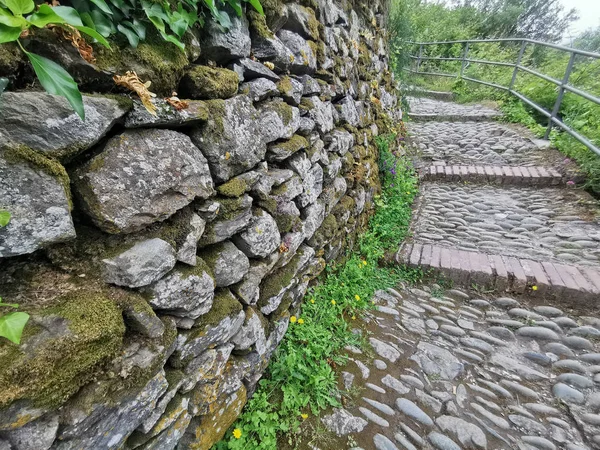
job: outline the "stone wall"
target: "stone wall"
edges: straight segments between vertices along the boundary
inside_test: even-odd
[[[19,346],[0,340],[0,448],[17,450],[72,449],[208,449],[221,437],[240,412],[287,329],[290,313],[297,310],[307,289],[329,261],[341,260],[367,222],[379,186],[375,140],[400,113],[387,61],[386,3],[321,0],[286,4],[263,0],[267,17],[249,11],[225,33],[208,23],[201,33],[188,33],[185,55],[164,43],[143,43],[136,51],[115,46],[110,53],[96,47],[97,66],[79,59],[75,49],[45,30],[28,38],[27,44],[64,65],[88,94],[84,94],[86,120],[82,123],[64,99],[30,89],[31,71],[11,46],[0,46],[0,74],[12,79],[12,91],[2,94],[0,112],[0,207],[11,211],[12,221],[0,231],[0,297],[32,315]],[[157,94],[158,116],[151,116],[139,102],[114,86],[111,76],[132,68]],[[161,98],[176,90],[190,105],[178,111]]]

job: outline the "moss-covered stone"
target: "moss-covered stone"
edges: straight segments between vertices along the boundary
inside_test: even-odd
[[[0,76],[5,77],[14,77],[17,73],[20,66],[24,61],[24,54],[14,42],[8,43],[0,44]]]
[[[179,93],[185,97],[196,99],[225,99],[233,97],[237,93],[239,81],[239,77],[234,71],[223,68],[196,65],[186,70],[179,86]]]
[[[134,70],[143,81],[152,81],[150,90],[160,95],[169,95],[176,90],[184,69],[189,63],[187,56],[173,44],[163,40],[159,35],[149,32],[146,40],[142,42],[135,49],[129,46],[120,47],[119,43],[112,41],[110,50],[97,44],[94,50],[97,66],[101,69],[113,73],[123,74],[128,70]]]
[[[227,197],[234,197],[234,198],[242,196],[246,192],[248,188],[248,183],[240,177],[236,177],[221,185],[217,187],[218,193]]]
[[[23,162],[29,163],[40,169],[49,175],[56,178],[63,187],[70,209],[73,207],[72,198],[70,187],[70,179],[64,167],[55,159],[44,155],[33,150],[25,146],[21,146],[9,147],[4,151],[3,156],[8,162],[16,163]]]
[[[304,251],[300,248],[288,264],[264,278],[260,286],[260,298],[258,303],[259,307],[265,306],[270,298],[277,296],[283,289],[290,285],[297,274],[301,263],[303,259]]]
[[[220,289],[215,292],[212,309],[208,313],[200,317],[196,322],[193,329],[199,331],[204,329],[207,327],[217,325],[224,319],[235,315],[242,311],[242,306],[228,289]]]
[[[20,347],[4,340],[0,344],[0,382],[3,387],[0,393],[0,409],[18,400],[25,399],[41,406],[54,407],[62,403],[84,384],[94,378],[101,366],[116,356],[121,346],[125,329],[121,311],[115,303],[100,293],[86,290],[71,292],[56,300],[56,305],[50,308],[30,312],[32,317],[30,324],[26,328],[36,328],[27,332]]]

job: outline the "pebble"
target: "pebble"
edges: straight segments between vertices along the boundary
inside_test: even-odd
[[[465,336],[466,332],[462,329],[458,327],[445,324],[441,325],[440,330],[453,336],[460,337]]]
[[[560,326],[564,328],[568,328],[577,327],[577,322],[572,319],[568,317],[559,317],[551,319]]]
[[[472,321],[470,321],[462,319],[459,318],[457,321],[458,326],[466,330],[475,330],[475,327]]]
[[[509,420],[517,427],[523,430],[528,433],[546,434],[547,430],[542,424],[532,419],[519,415],[509,415]]]
[[[570,371],[580,373],[585,375],[588,371],[585,366],[578,361],[567,359],[556,361],[553,365],[553,369],[557,371]]]
[[[386,392],[384,389],[378,386],[371,383],[365,383],[365,386],[371,389],[376,392],[383,394],[387,393]]]
[[[375,367],[380,370],[385,370],[387,369],[387,365],[384,361],[377,359],[373,361],[375,362],[374,363]]]
[[[344,387],[347,391],[352,386],[355,376],[352,374],[346,371],[342,372],[342,378],[344,385]]]
[[[591,364],[600,364],[600,353],[589,353],[581,356],[580,359],[585,362]]]
[[[559,416],[561,413],[561,411],[553,407],[540,403],[526,403],[522,405],[527,409],[536,413],[536,414],[549,415],[554,415]]]
[[[532,361],[537,364],[547,367],[551,366],[553,361],[548,355],[535,352],[526,352],[522,354],[526,358]]]
[[[363,407],[358,407],[359,411],[370,421],[380,426],[385,427],[389,427],[389,422],[386,420],[382,418],[368,409]]]
[[[390,407],[389,406],[374,400],[364,397],[363,396],[363,400],[371,406],[378,410],[384,414],[391,416],[395,415],[395,411]]]
[[[543,316],[540,315],[526,309],[520,308],[513,308],[509,310],[508,311],[508,315],[512,317],[517,317],[529,320],[543,320]]]
[[[394,363],[400,358],[401,354],[400,352],[389,344],[382,341],[378,339],[372,337],[369,338],[369,342],[377,354],[381,357],[388,360],[392,363]]]
[[[570,335],[574,335],[584,337],[590,337],[594,338],[600,336],[600,330],[594,327],[587,325],[578,327],[574,328],[571,328],[568,333]]]
[[[564,313],[560,309],[550,306],[536,306],[532,308],[535,312],[544,316],[551,317],[555,317],[560,316]]]
[[[557,376],[557,381],[559,381],[576,388],[583,389],[590,388],[594,386],[594,384],[592,380],[588,378],[578,374],[570,373],[565,373]]]
[[[521,385],[519,383],[507,380],[503,380],[499,383],[507,389],[521,396],[534,399],[538,399],[538,394],[531,389]]]
[[[576,336],[567,336],[562,339],[562,342],[568,347],[575,350],[593,350],[593,344],[589,340],[582,337]]]
[[[400,423],[400,427],[402,431],[406,435],[407,435],[412,442],[422,447],[425,443],[424,439],[416,432],[411,428],[407,425],[403,423]]]
[[[556,450],[556,446],[550,441],[542,437],[536,436],[522,436],[521,439],[526,443],[535,447],[539,449],[546,450]]]
[[[519,328],[516,332],[517,335],[521,337],[527,337],[535,339],[542,340],[555,341],[560,339],[559,335],[555,332],[547,328],[534,326],[536,327],[524,326],[526,327]]]
[[[480,339],[474,338],[466,337],[460,339],[460,343],[467,347],[469,347],[480,351],[484,353],[489,354],[494,351],[494,347],[488,343]]]
[[[373,439],[374,447],[375,445],[376,450],[398,450],[398,449],[394,443],[392,442],[386,437],[380,434],[376,434]]]
[[[521,322],[516,320],[504,319],[487,318],[486,320],[490,323],[495,325],[499,325],[511,328],[513,328],[517,329],[525,326],[526,325]]]
[[[569,348],[563,344],[559,343],[548,343],[543,347],[544,351],[553,353],[559,356],[574,357],[575,355],[573,351]]]
[[[514,299],[506,297],[500,297],[502,298],[498,298],[493,301],[494,305],[507,308],[513,308],[519,306],[519,302]]]
[[[511,392],[497,384],[489,381],[490,380],[481,379],[481,378],[477,380],[477,381],[494,391],[501,396],[507,399],[512,399],[514,398]]]
[[[422,389],[425,387],[422,381],[417,378],[409,375],[401,375],[400,378],[401,381],[414,387],[418,389]]]
[[[422,410],[415,404],[411,401],[407,399],[403,398],[396,399],[396,405],[400,412],[411,418],[416,421],[426,426],[433,426],[433,420]]]
[[[485,408],[480,405],[475,403],[471,403],[471,407],[478,413],[499,428],[507,430],[510,429],[510,424],[503,418],[499,416],[492,413]]]
[[[580,416],[583,421],[589,424],[596,426],[600,426],[600,415],[596,414],[595,414],[585,413],[587,414],[583,414]]]
[[[428,434],[428,439],[435,448],[439,450],[461,450],[461,447],[459,446],[453,441],[449,437],[437,432],[433,431]]]
[[[406,394],[410,392],[410,388],[406,386],[406,385],[395,378],[388,374],[382,378],[381,383],[387,387],[391,388],[397,392],[402,395]]]
[[[554,396],[569,403],[573,403],[580,404],[584,403],[585,399],[584,395],[579,391],[563,383],[560,382],[555,384],[552,388],[552,392]]]
[[[368,379],[370,375],[370,370],[365,364],[358,360],[353,360],[361,372],[362,378],[364,379]]]
[[[489,328],[488,327],[487,332],[490,334],[500,339],[507,341],[514,341],[515,337],[514,333],[510,330],[506,328],[502,327],[493,326]]]

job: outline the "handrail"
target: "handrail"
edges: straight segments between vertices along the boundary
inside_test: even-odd
[[[564,95],[567,92],[580,96],[600,106],[600,98],[592,94],[569,85],[569,80],[576,56],[581,56],[600,59],[600,54],[526,38],[498,38],[494,39],[478,39],[449,41],[417,42],[408,41],[409,45],[419,45],[419,55],[408,55],[416,64],[416,69],[407,68],[403,69],[415,74],[458,78],[506,91],[513,95],[541,114],[549,120],[544,137],[548,138],[553,126],[557,126],[577,140],[599,156],[600,156],[600,148],[585,137],[564,123],[558,116]],[[521,62],[525,49],[528,44],[543,46],[570,53],[570,57],[562,81],[521,65]],[[558,86],[558,94],[551,113],[513,88],[519,71],[530,74]],[[469,45],[479,43],[494,43],[497,42],[520,42],[521,46],[516,63],[473,59],[468,58]],[[509,87],[465,76],[464,73],[467,63],[494,65],[514,68],[512,78]],[[431,57],[423,55],[423,47],[431,45],[449,45],[463,44],[464,48],[462,57]],[[435,72],[420,71],[421,61],[461,61],[460,72],[455,74]]]

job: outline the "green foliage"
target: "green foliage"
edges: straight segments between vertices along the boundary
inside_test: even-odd
[[[376,290],[393,286],[408,276],[416,278],[419,274],[396,267],[381,267],[377,264],[386,250],[396,249],[407,233],[410,219],[411,204],[416,194],[416,178],[408,162],[394,155],[390,148],[396,142],[394,136],[377,137],[381,156],[380,167],[383,193],[377,200],[377,209],[368,229],[359,239],[358,250],[351,254],[345,264],[335,267],[327,266],[324,282],[307,293],[300,315],[291,317],[289,328],[264,377],[241,415],[223,440],[216,445],[216,450],[276,449],[280,440],[286,437],[290,442],[302,423],[302,414],[317,414],[325,408],[338,406],[336,379],[332,366],[345,364],[347,358],[342,355],[343,348],[348,345],[361,346],[361,338],[351,332],[351,324],[354,319],[373,305],[369,300]],[[231,433],[236,428],[243,432],[238,439]]]
[[[22,312],[14,311],[0,316],[0,336],[5,338],[16,344],[20,344],[20,341],[22,334],[24,328],[29,319],[29,314]],[[18,308],[18,304],[11,304],[3,303],[0,296],[0,307]]]
[[[146,40],[147,28],[152,25],[165,41],[172,43],[183,51],[185,46],[182,40],[185,33],[197,24],[204,25],[204,9],[224,30],[231,26],[231,21],[224,8],[231,7],[238,16],[242,16],[242,2],[249,2],[260,14],[264,14],[260,0],[186,0],[176,3],[176,7],[168,0],[71,0],[72,6],[54,6],[44,3],[36,7],[33,0],[0,0],[0,44],[16,41],[28,58],[41,84],[48,93],[64,96],[82,120],[86,120],[82,97],[77,85],[71,76],[55,62],[25,50],[18,39],[23,35],[29,33],[30,29],[58,26],[71,33],[75,30],[86,35],[94,41],[110,48],[107,38],[117,34],[124,36],[132,47],[137,47],[140,41]],[[6,79],[0,79],[0,95],[6,87],[7,83]]]
[[[0,209],[0,228],[7,226],[10,221],[11,217],[11,215],[9,211],[4,210]]]

